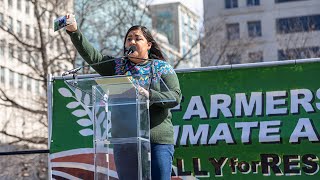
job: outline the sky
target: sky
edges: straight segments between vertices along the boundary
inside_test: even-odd
[[[180,2],[192,10],[201,17],[202,20],[203,12],[203,0],[152,0],[152,4],[158,4],[167,3],[176,2]]]

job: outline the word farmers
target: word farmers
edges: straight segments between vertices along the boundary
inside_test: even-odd
[[[234,117],[239,118],[257,116],[269,116],[284,115],[293,114],[291,115],[299,114],[302,110],[308,113],[313,113],[320,109],[320,88],[315,92],[308,89],[293,89],[289,91],[252,92],[250,93],[237,93],[234,95],[222,94],[218,94],[210,95],[210,106],[206,105],[202,96],[192,96],[190,100],[183,116],[183,120],[190,120],[194,117],[200,117],[200,119],[217,119],[223,117],[228,118],[232,118]],[[205,108],[210,107],[210,109]]]

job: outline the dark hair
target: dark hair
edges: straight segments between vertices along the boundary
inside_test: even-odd
[[[124,48],[124,54],[126,50],[125,48],[125,44],[128,34],[133,30],[141,30],[143,34],[147,41],[152,43],[152,45],[150,49],[149,58],[152,59],[157,59],[165,61],[165,59],[159,46],[148,29],[144,26],[139,25],[135,25],[130,28],[129,29],[127,32],[125,36],[123,50]]]

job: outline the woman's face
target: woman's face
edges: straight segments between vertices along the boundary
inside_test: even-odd
[[[136,58],[143,58],[147,59],[148,57],[148,50],[151,48],[152,44],[152,43],[147,41],[147,40],[144,36],[142,31],[139,29],[135,30],[133,30],[129,32],[125,40],[125,47],[127,48],[131,46],[136,46],[136,51],[130,54],[129,57],[130,61],[137,64],[140,63],[144,62],[144,60],[138,59]]]

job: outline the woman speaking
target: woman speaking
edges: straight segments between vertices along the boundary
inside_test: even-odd
[[[115,58],[107,55],[103,55],[92,46],[80,31],[77,26],[76,20],[74,19],[74,15],[67,15],[68,21],[73,23],[66,27],[67,32],[70,36],[73,43],[79,53],[85,61],[89,64],[106,61],[106,62],[93,66],[96,72],[103,76],[120,75],[131,75],[154,74],[158,75],[138,81],[143,84],[151,80],[155,83],[159,83],[159,78],[161,78],[167,86],[170,92],[160,92],[156,85],[148,89],[139,88],[139,92],[149,98],[151,102],[159,98],[165,98],[172,94],[176,100],[175,102],[161,103],[154,103],[149,107],[150,117],[150,130],[151,152],[151,175],[153,180],[169,180],[171,177],[171,168],[174,151],[174,133],[171,118],[170,108],[172,108],[179,104],[181,100],[181,92],[178,79],[176,74],[172,67],[167,63],[161,51],[159,46],[147,28],[143,26],[133,26],[129,28],[125,36],[123,44],[124,55],[129,48],[131,51],[126,62],[121,58],[117,58],[113,61],[106,60]],[[129,162],[128,159],[121,158],[121,149],[114,148],[115,163],[119,179],[128,179],[138,177],[136,172],[131,172],[129,168],[121,168],[121,166],[135,166],[138,162]],[[135,157],[133,161],[137,160]]]

